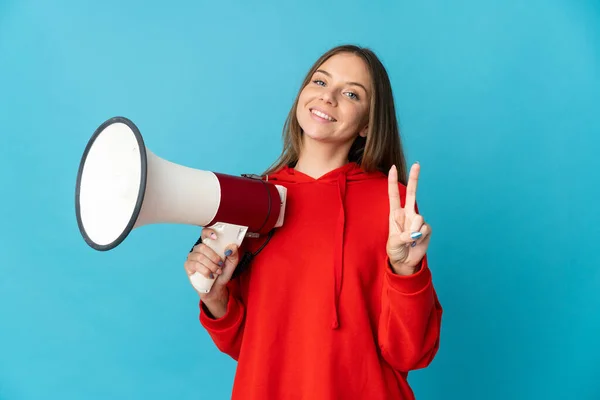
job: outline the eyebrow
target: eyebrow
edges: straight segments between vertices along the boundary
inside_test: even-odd
[[[362,88],[366,93],[369,93],[365,86],[363,84],[356,82],[347,82],[347,84],[352,85],[358,86]],[[326,75],[331,78],[332,76],[331,74],[324,70],[319,69],[314,72],[318,72],[323,74]]]

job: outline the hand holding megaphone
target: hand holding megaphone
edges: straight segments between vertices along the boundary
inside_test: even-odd
[[[243,240],[243,235],[240,239],[239,234],[245,232],[244,227],[227,224],[218,223],[208,229],[204,229],[202,235],[202,243],[194,247],[193,251],[189,254],[186,268],[191,283],[199,293],[207,293],[206,286],[210,288],[219,277],[225,262],[229,259],[229,264],[233,261],[236,265],[231,265],[227,273],[230,277],[234,269],[237,265],[238,258],[237,249]],[[230,259],[232,251],[236,249],[235,260]],[[195,269],[199,270],[190,274]],[[218,264],[223,261],[223,265]],[[208,249],[203,248],[205,245]],[[232,245],[236,248],[232,249]]]
[[[184,268],[192,285],[199,293],[204,300],[203,293],[206,292],[197,290],[202,286],[202,281],[197,281],[200,279],[214,280],[213,288],[218,284],[223,287],[228,283],[235,271],[240,260],[239,247],[235,244],[230,244],[226,249],[224,257],[221,256],[214,251],[215,246],[214,243],[219,240],[216,230],[207,228],[202,230],[202,242],[195,245],[188,255],[184,264]]]
[[[207,240],[205,244],[223,259],[226,247],[232,244],[239,246],[247,235],[258,236],[264,235],[283,224],[287,192],[285,188],[259,179],[233,176],[191,168],[173,163],[156,156],[145,147],[143,139],[137,127],[128,118],[116,117],[108,120],[99,126],[87,144],[79,166],[76,188],[76,215],[80,232],[88,245],[99,251],[111,250],[119,245],[134,229],[145,225],[161,223],[186,224],[212,228],[217,232],[217,240]],[[201,293],[208,293],[215,281],[200,274],[195,274],[190,278],[195,289]]]

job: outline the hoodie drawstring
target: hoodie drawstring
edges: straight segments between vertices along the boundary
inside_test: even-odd
[[[356,162],[351,162],[342,167],[334,170],[316,179],[305,174],[297,171],[293,167],[288,165],[277,172],[269,176],[269,182],[276,184],[280,183],[299,184],[311,184],[318,183],[330,185],[336,185],[340,204],[338,217],[335,223],[335,235],[333,245],[333,273],[331,321],[331,329],[338,329],[340,326],[339,305],[343,280],[345,232],[346,228],[346,208],[347,183],[349,179],[352,183],[368,179],[376,179],[385,178],[385,175],[380,172],[368,173],[362,170]]]
[[[337,182],[339,197],[341,206],[336,228],[334,258],[334,296],[332,329],[337,329],[339,326],[339,300],[341,289],[343,274],[343,266],[344,262],[343,257],[344,244],[345,226],[345,207],[346,185],[347,182],[346,173],[341,173],[338,177]]]

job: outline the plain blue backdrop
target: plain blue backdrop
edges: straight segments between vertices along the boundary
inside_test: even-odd
[[[420,211],[435,229],[429,256],[435,284],[445,310],[440,353],[429,368],[411,373],[409,379],[419,400],[599,399],[600,325],[599,187],[600,113],[600,4],[597,0],[469,1],[388,1],[216,2],[68,1],[0,0],[0,399],[228,399],[236,364],[217,350],[198,322],[198,299],[184,274],[183,262],[200,229],[192,226],[151,226],[134,231],[122,246],[110,252],[97,252],[86,246],[77,229],[74,205],[75,180],[80,157],[96,126],[114,115],[125,115],[138,125],[150,149],[159,156],[187,166],[232,174],[260,173],[279,155],[281,127],[306,70],[320,54],[336,44],[353,43],[373,48],[389,70],[409,162],[421,161],[422,177],[419,188]]]

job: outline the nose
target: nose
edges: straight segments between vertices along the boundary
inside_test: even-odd
[[[333,106],[337,105],[337,101],[336,96],[332,88],[324,88],[321,94],[321,100]]]

